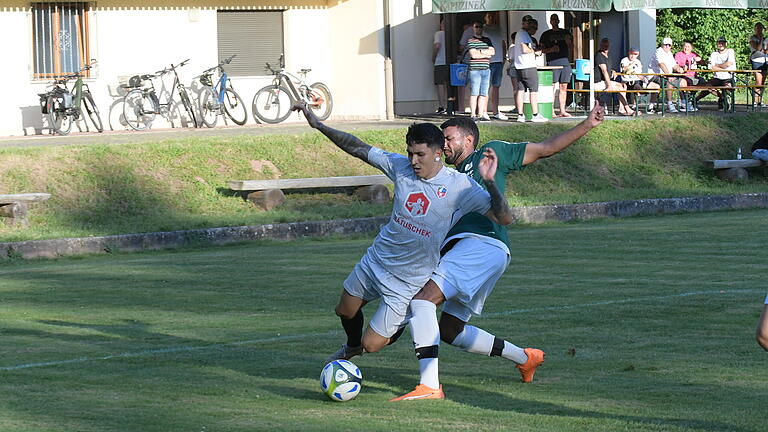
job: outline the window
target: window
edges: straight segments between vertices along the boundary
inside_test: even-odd
[[[90,61],[89,36],[89,3],[80,2],[52,3],[32,3],[34,66],[34,79],[41,79],[53,78],[77,72]],[[86,77],[89,71],[85,71]]]
[[[236,53],[237,56],[227,68],[227,72],[233,76],[248,76],[269,75],[270,73],[264,69],[267,61],[276,68],[280,55],[284,52],[283,43],[283,13],[271,11],[218,11],[217,16],[218,40],[218,52],[220,60]]]

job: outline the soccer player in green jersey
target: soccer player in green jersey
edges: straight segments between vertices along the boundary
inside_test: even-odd
[[[531,382],[536,369],[544,360],[544,351],[533,348],[523,349],[484,330],[467,324],[472,315],[480,315],[486,298],[505,270],[510,260],[506,228],[477,213],[472,213],[462,217],[449,233],[443,243],[440,264],[430,279],[411,301],[411,330],[422,379],[415,390],[391,401],[444,398],[438,375],[438,347],[440,339],[463,350],[488,356],[500,356],[515,362],[524,382]],[[604,121],[605,109],[598,103],[586,119],[568,131],[540,143],[510,143],[492,140],[478,149],[479,131],[475,123],[464,117],[451,118],[441,125],[445,139],[444,153],[446,162],[484,185],[477,169],[485,151],[490,148],[496,152],[498,163],[494,181],[503,192],[506,175],[536,161],[553,155],[568,147]],[[436,307],[444,303],[439,323],[436,316]]]

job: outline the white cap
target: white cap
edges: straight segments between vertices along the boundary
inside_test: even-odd
[[[662,45],[672,45],[673,43],[672,39],[669,37],[665,37],[662,42]]]

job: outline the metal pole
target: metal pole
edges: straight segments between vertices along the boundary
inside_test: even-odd
[[[384,68],[385,80],[384,84],[385,90],[386,120],[394,120],[393,72],[392,68],[391,49],[391,34],[390,11],[390,0],[384,0],[383,4],[384,10]]]
[[[594,84],[597,77],[593,76],[594,74],[594,64],[595,60],[594,45],[593,20],[593,15],[592,11],[589,11],[589,51],[590,65],[592,69],[590,72],[590,79],[589,104],[589,108],[590,112],[594,105],[595,99],[594,88]]]

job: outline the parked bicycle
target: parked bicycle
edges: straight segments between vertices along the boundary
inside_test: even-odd
[[[132,89],[123,97],[123,114],[126,122],[133,130],[144,130],[150,128],[156,116],[161,115],[166,116],[173,127],[175,127],[174,121],[176,106],[173,100],[174,94],[177,90],[188,119],[194,127],[199,127],[194,113],[192,103],[186,89],[179,79],[177,68],[187,65],[189,58],[176,65],[171,64],[169,68],[158,71],[154,74],[136,75],[130,78],[127,87]],[[161,103],[154,84],[154,78],[160,78],[169,73],[174,73],[174,82],[166,101]]]
[[[265,69],[269,71],[275,76],[272,83],[262,88],[255,94],[252,104],[252,110],[257,121],[273,124],[282,122],[290,115],[292,105],[297,102],[303,101],[312,109],[320,120],[325,120],[330,116],[333,105],[331,93],[327,86],[321,82],[317,82],[310,85],[306,85],[306,76],[312,69],[302,69],[298,72],[298,76],[285,71],[283,54],[279,60],[279,69],[274,69],[268,62]]]
[[[225,60],[220,61],[218,65],[204,71],[199,78],[200,83],[204,86],[200,93],[199,102],[202,123],[211,128],[216,125],[219,115],[223,116],[225,114],[235,123],[239,125],[244,125],[247,120],[247,112],[246,107],[242,99],[234,90],[223,65],[229,64],[237,55],[233,55]],[[214,72],[219,72],[219,77],[217,82],[214,86],[212,78]]]
[[[85,113],[98,132],[103,132],[103,124],[87,84],[83,82],[83,72],[90,70],[96,61],[92,59],[90,64],[84,65],[80,71],[63,77],[52,82],[45,93],[39,94],[42,113],[47,117],[52,133],[63,135],[69,134],[73,123],[80,119]],[[67,81],[77,79],[71,89],[66,88]],[[88,126],[86,121],[86,130]]]

